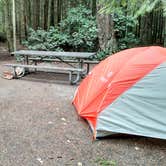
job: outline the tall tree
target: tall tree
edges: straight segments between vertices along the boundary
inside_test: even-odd
[[[97,15],[97,19],[98,31],[99,45],[101,50],[109,49],[110,53],[114,52],[114,49],[115,51],[117,46],[114,32],[113,26],[114,27],[113,19],[111,15],[109,14],[102,14],[98,13]]]
[[[11,14],[12,8],[11,9],[12,5],[12,4],[10,0],[5,0],[7,1],[3,1],[4,8],[5,22],[5,31],[7,39],[7,40],[9,51],[12,51],[13,49],[13,33],[12,29],[13,31],[12,24],[12,12]]]
[[[110,14],[114,14],[115,13],[117,14],[125,11],[126,15],[134,17],[136,22],[140,15],[145,15],[146,12],[149,12],[153,10],[156,6],[158,4],[162,2],[162,8],[163,6],[164,15],[166,12],[166,1],[164,0],[121,0],[117,1],[107,0],[99,0],[100,7],[102,4],[102,8],[100,8],[99,13],[101,13],[106,15],[108,16],[104,18],[106,23],[107,22],[109,13]],[[147,41],[149,44],[150,42],[146,40],[144,40],[144,38],[149,39],[151,38],[150,30],[152,27],[149,26],[151,25],[149,22],[150,20],[148,16],[145,16],[141,18],[140,31],[140,36],[143,40],[141,41]],[[109,40],[105,40],[106,43],[104,45],[102,40],[102,37],[99,37],[99,43],[108,47],[109,47]],[[103,24],[104,20],[101,23],[101,18],[98,22],[99,27],[104,30],[105,24]],[[156,18],[157,20],[152,30],[151,29],[151,33],[156,27],[157,29],[158,22],[157,24],[158,18]],[[165,32],[164,42],[166,46],[166,29],[165,31]],[[101,49],[102,48],[101,44],[100,45]],[[143,44],[147,44],[146,42]],[[102,34],[101,31],[100,34]],[[108,26],[107,23],[106,25]],[[157,35],[157,30],[156,33]],[[158,14],[157,15],[158,17]],[[138,30],[137,31],[138,33]]]
[[[12,17],[13,31],[13,48],[15,52],[16,50],[16,17],[15,4],[15,0],[12,0]]]

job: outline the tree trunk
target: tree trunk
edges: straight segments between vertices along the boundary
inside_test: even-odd
[[[166,47],[166,17],[163,18],[165,18],[164,21],[164,47]]]
[[[13,34],[13,50],[16,51],[16,15],[15,4],[15,0],[13,0],[12,3],[12,20],[13,30],[12,28]]]
[[[92,4],[91,7],[92,11],[92,15],[95,16],[96,14],[96,2],[97,4],[96,0],[92,0],[91,3]]]
[[[25,19],[25,7],[24,2],[23,0],[20,4],[20,44],[24,38],[25,40],[25,29],[26,25],[24,24],[26,24]]]
[[[113,20],[111,15],[109,15],[97,13],[97,17],[98,33],[99,45],[101,50],[109,49],[110,51],[110,53],[112,53],[116,50],[117,46],[116,40],[114,32],[114,27],[113,29],[114,25]],[[98,8],[99,10],[99,7]]]
[[[45,0],[41,0],[43,1],[40,1],[40,12],[39,25],[41,28],[44,28],[44,8]],[[48,2],[47,1],[47,3],[48,3]]]
[[[51,23],[51,10],[52,0],[48,0],[48,4],[46,1],[45,8],[46,9],[47,9],[47,11],[46,11],[45,12],[45,16],[46,14],[46,13],[47,12],[46,25],[45,23],[46,26],[47,24],[47,29],[50,27]],[[47,7],[47,8],[46,8],[46,7]]]
[[[57,9],[58,21],[57,19],[58,23],[61,21],[62,7],[62,1],[61,0],[57,0]]]
[[[5,30],[6,28],[6,34],[7,40],[9,51],[9,52],[13,51],[13,42],[12,31],[11,16],[11,5],[9,1],[7,1],[5,7],[5,18],[6,22],[5,20],[6,23],[5,28],[6,26]]]

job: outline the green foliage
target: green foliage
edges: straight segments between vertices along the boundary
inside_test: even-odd
[[[86,51],[90,51],[95,49],[95,47],[97,36],[97,28],[95,19],[91,14],[91,10],[87,9],[82,6],[81,6],[74,8],[70,9],[68,13],[66,18],[60,22],[59,26],[55,27],[49,27],[51,28],[47,31],[43,30],[44,29],[37,29],[39,30],[35,31],[32,29],[29,30],[29,34],[28,39],[24,44],[30,49],[37,50],[50,50],[54,51],[61,50],[70,49],[76,51],[82,50]]]
[[[28,40],[23,42],[23,44],[27,46],[29,49],[36,50],[47,50],[54,51],[63,50],[63,48],[65,45],[67,41],[68,36],[60,32],[57,28],[51,27],[49,27],[51,28],[47,31],[44,30],[39,28],[37,31],[36,29],[36,31],[30,28],[29,31]]]
[[[141,15],[143,15],[148,12],[148,13],[152,11],[155,7],[157,4],[161,2],[161,0],[143,0],[142,4],[141,5],[135,13],[135,15],[134,15],[136,18],[140,16]]]
[[[102,13],[113,13],[111,14],[118,13],[124,11],[128,14],[126,15],[133,16],[136,20],[140,15],[144,15],[147,12],[151,12],[155,7],[158,3],[162,2],[162,6],[164,10],[165,8],[165,0],[99,0],[100,4],[104,7],[99,11]]]
[[[110,50],[108,49],[104,49],[106,50],[98,51],[97,54],[93,59],[99,60],[100,61],[106,58],[110,55]]]
[[[61,21],[60,26],[61,30],[62,28],[63,33],[67,34],[69,36],[69,40],[68,43],[74,50],[78,50],[83,49],[89,51],[94,49],[96,43],[97,35],[97,27],[95,17],[92,16],[91,10],[86,8],[83,6],[78,6],[78,7],[70,9],[67,14],[67,18]]]
[[[115,161],[111,160],[107,160],[100,158],[98,158],[95,162],[100,166],[116,166],[117,165]]]
[[[120,14],[114,14],[113,20],[114,22],[114,30],[118,45],[117,51],[125,49],[130,48],[138,44],[139,42],[139,41],[136,37],[134,32],[133,31],[134,27],[135,29],[136,24],[135,19],[131,16],[126,16],[122,13],[118,13]]]

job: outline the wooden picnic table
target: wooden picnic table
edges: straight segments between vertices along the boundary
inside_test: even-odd
[[[67,72],[69,73],[69,80],[71,84],[73,84],[77,83],[80,79],[82,77],[89,72],[89,64],[87,65],[87,69],[86,72],[84,68],[85,60],[92,57],[97,53],[91,52],[65,52],[47,51],[43,51],[25,50],[20,50],[12,53],[13,54],[20,57],[23,57],[24,61],[24,63],[22,64],[6,64],[6,66],[13,67],[15,72],[15,68],[18,67],[23,67],[28,70],[33,68],[35,71],[43,69],[48,69],[48,70],[52,69],[54,71],[58,71],[62,73]],[[48,61],[52,62],[56,60],[54,59],[58,59],[59,61],[60,62],[68,64],[71,67],[65,68],[67,67],[55,67],[57,66],[50,67],[44,65],[42,66],[37,66],[37,62],[42,61]],[[75,66],[71,65],[71,63],[74,60],[75,63],[77,63]],[[76,74],[76,78],[73,80],[72,75]],[[32,65],[28,62],[32,61],[36,64]]]
[[[16,51],[12,53],[18,56],[24,56],[25,60],[25,63],[28,64],[29,64],[29,59],[31,58],[35,58],[40,57],[41,59],[40,58],[41,62],[43,59],[43,62],[45,57],[52,58],[56,58],[60,60],[61,60],[61,62],[69,64],[67,60],[68,59],[76,59],[77,63],[78,61],[79,67],[79,68],[83,68],[84,62],[84,60],[89,58],[95,55],[97,53],[91,52],[92,53],[86,52],[63,52],[47,51],[43,51],[27,50],[18,50],[20,51]],[[65,60],[63,59],[64,57],[65,59]],[[50,60],[51,62],[51,59]]]

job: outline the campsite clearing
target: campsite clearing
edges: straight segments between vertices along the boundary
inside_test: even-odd
[[[71,86],[64,83],[60,83],[56,80],[54,75],[44,74],[37,73],[39,74],[32,74],[19,80],[7,80],[0,78],[0,157],[0,165],[7,166],[29,165],[34,166],[42,165],[47,166],[58,166],[67,165],[76,166],[81,163],[84,166],[102,166],[102,163],[114,163],[118,166],[151,166],[153,165],[166,166],[166,141],[157,139],[131,136],[112,138],[92,142],[92,134],[87,124],[83,121],[77,119],[77,115],[71,103],[73,96],[77,86]],[[2,58],[0,62],[0,71],[4,70],[2,64],[14,62],[11,58],[7,59],[0,56]]]

